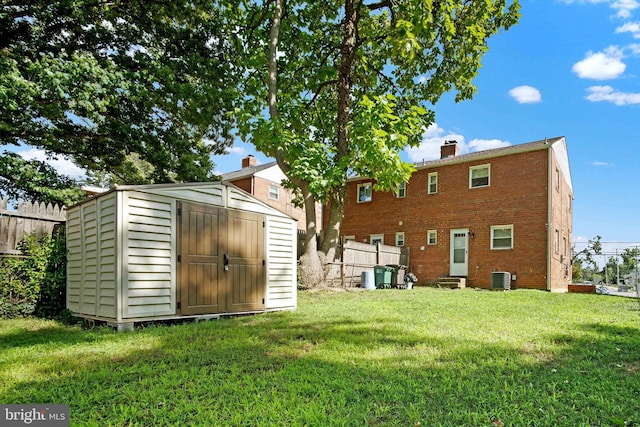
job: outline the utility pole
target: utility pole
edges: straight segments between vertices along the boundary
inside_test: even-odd
[[[618,255],[618,251],[616,248],[615,253],[616,272],[616,283],[619,287],[620,283],[619,270]]]

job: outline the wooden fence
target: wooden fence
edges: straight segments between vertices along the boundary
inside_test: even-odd
[[[57,205],[19,201],[16,210],[8,210],[8,200],[0,197],[0,257],[8,255],[19,255],[20,251],[16,247],[18,243],[23,240],[26,235],[34,232],[51,235],[56,224],[64,224],[66,220],[66,209]]]
[[[348,241],[343,244],[341,261],[332,264],[327,280],[332,286],[352,287],[360,285],[362,272],[366,270],[372,271],[376,265],[396,265],[409,266],[409,253],[408,248],[384,245],[379,244],[375,245],[353,241]],[[402,270],[398,276],[397,283],[402,283],[404,277]]]

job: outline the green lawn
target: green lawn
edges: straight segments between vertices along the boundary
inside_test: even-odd
[[[117,333],[106,327],[87,330],[39,320],[0,320],[0,403],[70,403],[72,425],[209,426],[389,426],[640,426],[640,306],[637,300],[597,295],[561,294],[520,290],[501,292],[421,288],[410,290],[300,292],[298,311],[228,318],[217,321],[146,327],[129,333]]]

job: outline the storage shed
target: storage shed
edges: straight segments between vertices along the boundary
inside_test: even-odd
[[[69,208],[67,214],[67,308],[77,316],[89,319],[105,321],[121,330],[133,328],[135,322],[176,319],[192,317],[216,317],[221,315],[295,309],[297,305],[296,266],[296,223],[291,217],[261,202],[242,190],[226,182],[122,186]]]

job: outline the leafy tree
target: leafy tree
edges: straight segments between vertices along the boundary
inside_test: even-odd
[[[15,153],[5,151],[0,160],[0,192],[10,199],[16,200],[21,199],[68,206],[83,199],[85,195],[73,179],[58,174],[54,168],[45,162],[34,160],[26,160]]]
[[[508,6],[506,0],[455,0],[443,1],[405,0],[330,0],[319,2],[295,0],[245,2],[249,18],[244,30],[248,70],[242,93],[246,94],[239,118],[240,132],[266,154],[274,157],[292,184],[299,189],[307,215],[307,237],[306,252],[302,258],[302,283],[308,286],[319,285],[323,279],[323,263],[334,260],[339,239],[348,176],[356,174],[373,178],[377,190],[391,190],[410,177],[413,166],[400,161],[399,150],[419,144],[423,132],[434,120],[434,113],[425,107],[434,105],[445,92],[454,91],[457,102],[471,98],[476,90],[472,81],[477,74],[490,37],[516,23],[519,17],[519,2],[515,0]],[[318,219],[313,208],[316,202],[328,202],[329,220],[318,252],[316,238]]]
[[[598,265],[594,256],[602,254],[602,249],[601,236],[597,235],[591,240],[589,240],[587,245],[580,251],[576,252],[574,247],[572,261],[572,277],[574,281],[587,280],[592,280],[598,269]]]
[[[233,19],[239,8],[226,8],[225,2],[209,0],[98,0],[90,2],[79,0],[48,1],[44,0],[19,1],[7,0],[0,5],[0,95],[0,145],[28,144],[43,149],[48,153],[68,156],[80,166],[98,173],[109,173],[113,180],[127,183],[183,181],[203,181],[212,178],[211,154],[221,154],[231,141],[229,134],[232,124],[228,115],[235,97],[237,67],[233,67],[228,19]],[[132,168],[132,155],[136,155],[148,168]]]
[[[622,263],[620,266],[620,275],[628,275],[634,273],[638,267],[638,259],[640,256],[640,248],[634,247],[636,248],[625,248],[620,255],[622,259]]]

